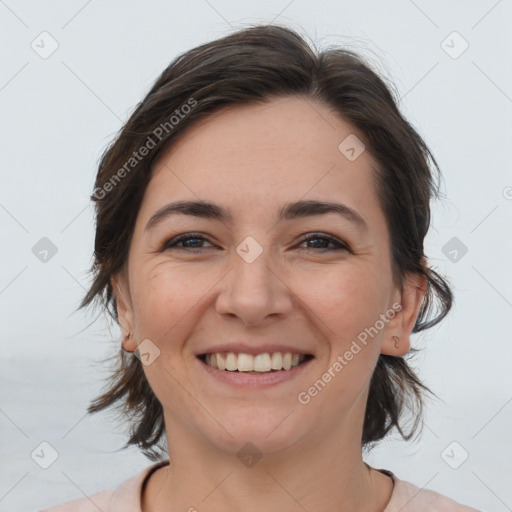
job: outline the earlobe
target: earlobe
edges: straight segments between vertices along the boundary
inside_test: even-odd
[[[117,312],[118,322],[122,332],[122,346],[125,351],[132,352],[137,348],[134,337],[134,330],[133,317],[131,308],[131,304],[128,298],[122,278],[118,274],[111,277],[111,281]]]
[[[134,345],[134,340],[130,341],[132,338],[132,334],[128,333],[124,338],[122,342],[122,347],[125,352],[129,352],[132,353],[137,347],[138,346]]]
[[[405,337],[402,340],[399,336],[393,335],[385,339],[382,345],[381,350],[381,354],[389,355],[397,357],[405,355],[410,349],[410,340],[409,336]]]

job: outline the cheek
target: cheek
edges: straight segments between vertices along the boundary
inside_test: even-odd
[[[303,278],[299,286],[302,291],[302,296],[308,307],[318,319],[316,323],[323,326],[323,332],[333,345],[340,345],[340,349],[366,328],[371,327],[385,310],[389,293],[389,284],[385,274],[369,265],[348,263],[333,268],[331,272],[308,273],[307,277]]]
[[[194,322],[194,309],[201,307],[201,300],[205,298],[215,282],[211,275],[205,275],[199,272],[192,272],[185,265],[177,266],[166,262],[139,271],[139,280],[133,291],[135,302],[135,319],[139,336],[143,338],[148,338],[155,342],[160,348],[168,349],[169,340],[180,340],[182,333],[190,332],[190,324]]]
[[[344,269],[339,268],[323,278],[304,280],[302,288],[307,295],[307,306],[313,311],[316,325],[324,333],[323,344],[328,346],[329,354],[308,390],[303,390],[314,398],[316,406],[320,408],[326,403],[332,404],[333,415],[341,415],[355,403],[368,386],[380,353],[382,330],[373,330],[387,306],[388,282],[385,278],[386,274],[368,266],[349,265]]]

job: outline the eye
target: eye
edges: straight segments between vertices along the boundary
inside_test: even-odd
[[[205,242],[209,243],[206,237],[199,233],[187,233],[176,236],[165,243],[162,249],[163,250],[175,249],[193,251],[192,252],[205,248],[206,247],[200,245]],[[342,250],[351,251],[346,244],[329,235],[321,233],[312,233],[301,240],[301,244],[312,242],[317,242],[315,247],[302,247],[301,250],[308,250],[315,249],[320,252]],[[184,246],[179,244],[188,244]]]
[[[316,249],[319,251],[332,251],[343,250],[350,251],[347,245],[333,237],[322,233],[313,233],[302,239],[301,244],[306,243],[313,242],[320,242],[321,246],[317,243],[315,247],[306,247],[300,248],[308,250],[311,249]],[[334,245],[334,247],[326,247],[330,244]]]
[[[192,251],[203,248],[199,246],[198,247],[197,243],[207,242],[207,239],[202,235],[198,233],[187,233],[175,237],[167,241],[164,245],[162,250],[171,249],[192,250]],[[184,246],[180,246],[177,244],[182,244],[190,241],[194,242],[190,245]]]

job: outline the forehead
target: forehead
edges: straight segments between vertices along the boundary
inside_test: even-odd
[[[147,216],[170,201],[177,199],[199,199],[220,201],[235,213],[243,215],[245,211],[260,207],[269,207],[301,199],[343,201],[352,207],[370,214],[378,214],[377,199],[372,179],[374,160],[366,149],[354,160],[346,157],[344,141],[362,140],[363,136],[349,123],[322,103],[297,96],[274,99],[263,104],[254,104],[230,107],[216,112],[209,117],[190,126],[171,147],[156,160],[153,166],[153,175],[145,194],[140,214]]]

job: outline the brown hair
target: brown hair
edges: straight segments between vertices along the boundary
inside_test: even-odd
[[[94,301],[102,306],[117,321],[116,303],[110,278],[124,268],[135,223],[145,190],[151,178],[151,162],[196,120],[227,106],[267,101],[275,97],[295,95],[321,102],[359,129],[364,138],[364,143],[378,164],[374,177],[379,200],[389,227],[394,280],[400,285],[409,273],[424,275],[427,280],[427,288],[413,332],[429,328],[443,319],[451,307],[452,295],[449,285],[436,271],[426,265],[423,243],[430,224],[430,198],[438,195],[439,168],[424,141],[399,111],[390,86],[357,53],[337,47],[320,52],[313,50],[299,34],[288,28],[274,24],[251,26],[181,54],[164,70],[147,95],[138,105],[115,139],[102,155],[92,197],[96,208],[96,230],[94,260],[91,270],[93,281],[79,308],[85,307]],[[371,380],[362,435],[362,447],[368,449],[385,436],[395,426],[404,439],[410,439],[422,418],[424,392],[432,392],[423,385],[404,358],[380,355]],[[90,403],[88,412],[93,413],[115,405],[131,422],[130,438],[125,446],[137,445],[149,459],[156,460],[165,450],[165,429],[162,406],[150,388],[138,358],[126,354],[121,347],[116,355],[117,367],[110,376],[107,391]],[[401,421],[406,408],[413,414],[414,422],[408,434],[403,431]]]

